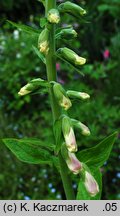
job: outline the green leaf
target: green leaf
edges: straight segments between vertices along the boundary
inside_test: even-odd
[[[54,144],[48,143],[44,142],[46,141],[41,141],[40,139],[36,138],[25,138],[18,140],[21,142],[25,142],[27,144],[31,144],[37,147],[42,147],[49,150],[50,151],[54,151]]]
[[[40,2],[45,6],[45,0],[37,0]]]
[[[90,195],[87,191],[84,185],[82,178],[81,177],[79,182],[78,189],[78,190],[76,199],[79,200],[100,200],[101,196],[102,188],[102,175],[99,169],[98,168],[94,169],[92,169],[94,168],[90,169],[90,171],[93,176],[97,182],[99,186],[99,190],[100,190],[98,194],[95,196],[94,197],[90,196]]]
[[[41,60],[44,64],[46,64],[46,60],[43,54],[34,46],[33,47],[32,45],[33,49],[37,55]]]
[[[18,159],[24,162],[30,163],[33,164],[51,164],[52,162],[52,158],[50,152],[46,149],[43,149],[43,145],[45,148],[47,148],[47,146],[44,146],[45,143],[40,140],[39,141],[37,140],[31,139],[31,142],[30,139],[18,139],[6,138],[8,139],[3,139],[4,144],[13,152]]]
[[[35,34],[39,35],[41,31],[37,29],[31,27],[23,24],[20,24],[7,20],[7,22],[21,30],[27,33],[31,34]]]
[[[44,17],[40,19],[40,27],[42,28],[46,25],[47,21],[48,20]]]
[[[61,118],[55,121],[53,129],[54,129],[54,134],[56,142],[55,152],[57,155],[59,151],[60,151],[62,143],[62,138],[61,140],[62,136],[62,122]]]
[[[93,167],[91,166],[98,167],[104,166],[103,165],[109,157],[111,151],[117,135],[117,132],[114,133],[106,138],[101,142],[97,145],[91,148],[86,149],[82,151],[78,152],[77,156],[80,161],[85,163],[88,167]]]

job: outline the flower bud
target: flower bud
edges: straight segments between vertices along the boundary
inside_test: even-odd
[[[68,97],[73,98],[85,100],[90,98],[90,95],[86,93],[82,92],[79,92],[70,90],[68,91],[67,92]]]
[[[67,29],[62,29],[56,36],[56,38],[59,38],[60,36],[60,38],[69,40],[74,38],[77,37],[77,32],[72,28],[65,28]]]
[[[73,51],[71,49],[64,47],[65,48],[61,48],[57,50],[57,55],[58,55],[66,60],[70,63],[76,66],[78,66],[82,65],[86,63],[86,59],[79,56]]]
[[[22,87],[18,93],[20,96],[23,96],[28,94],[36,90],[37,90],[42,86],[48,87],[49,86],[48,82],[40,78],[36,79],[35,79],[31,81],[23,87]]]
[[[23,87],[22,87],[18,93],[20,96],[23,96],[28,94],[31,93],[31,90],[28,90],[31,85],[29,84],[27,84]]]
[[[71,172],[73,172],[73,174],[77,174],[80,173],[81,169],[82,171],[82,163],[79,161],[74,153],[68,152],[68,158],[66,160],[67,165]]]
[[[84,176],[85,179],[84,184],[86,189],[91,196],[95,196],[99,191],[99,187],[97,182],[93,176],[87,171],[85,171],[85,178]]]
[[[59,24],[58,23],[60,22],[60,18],[59,11],[56,9],[52,9],[50,10],[49,11],[47,17],[48,21],[51,23]]]
[[[65,116],[64,118],[63,116],[62,123],[62,128],[63,134],[65,141],[68,151],[72,152],[76,152],[77,151],[77,147],[76,140],[73,128],[72,129],[71,119],[69,117]]]
[[[61,12],[65,12],[70,14],[78,18],[81,16],[85,15],[86,14],[86,10],[85,10],[76,4],[70,2],[70,1],[66,1],[68,2],[63,3],[58,6],[58,10]]]
[[[58,102],[58,104],[66,110],[68,110],[72,105],[72,104],[66,93],[64,89],[59,83],[55,83],[53,86],[53,91],[56,98]]]
[[[89,136],[90,135],[90,131],[88,127],[79,121],[74,119],[71,119],[73,125],[81,130],[81,134],[85,136]]]
[[[47,55],[49,50],[49,31],[46,27],[41,33],[38,40],[38,48],[41,50],[39,51],[45,55]]]

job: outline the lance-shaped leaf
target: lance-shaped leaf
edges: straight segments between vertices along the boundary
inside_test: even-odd
[[[29,34],[35,35],[35,34],[39,35],[41,31],[32,27],[22,24],[20,24],[7,20],[10,24],[23,31]]]
[[[89,170],[91,171],[90,172],[94,178],[97,183],[99,187],[99,191],[95,196],[91,196],[86,189],[83,179],[80,177],[80,180],[78,186],[78,190],[76,199],[79,200],[100,200],[101,196],[102,188],[102,175],[99,169],[100,168],[93,168]]]
[[[97,145],[91,148],[86,149],[82,151],[78,152],[77,156],[79,160],[83,162],[89,167],[99,167],[103,166],[103,165],[109,157],[111,151],[114,143],[116,139],[117,135],[116,131],[115,133],[114,133],[106,138],[101,142]]]
[[[37,0],[40,2],[45,6],[45,0]]]
[[[57,120],[56,120],[53,127],[55,139],[56,141],[55,154],[58,154],[61,148],[62,142],[62,119],[61,118]]]
[[[32,46],[34,51],[44,64],[46,64],[46,60],[43,54],[34,46]]]
[[[42,141],[37,141],[31,140],[31,141],[23,139],[23,140],[9,138],[7,139],[3,139],[4,144],[9,148],[18,159],[24,162],[30,163],[33,164],[51,164],[52,162],[52,156],[50,152],[46,149],[43,148],[44,142],[43,140],[43,145],[42,143],[41,145]]]
[[[20,96],[23,96],[28,94],[34,92],[38,91],[41,87],[46,87],[44,88],[49,87],[50,87],[50,84],[46,81],[40,78],[38,78],[33,80],[32,80],[27,84],[23,87],[22,87],[18,93]]]

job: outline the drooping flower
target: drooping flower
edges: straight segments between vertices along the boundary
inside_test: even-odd
[[[85,100],[90,98],[90,95],[84,92],[81,92],[69,90],[68,89],[67,94],[70,98],[73,98],[76,99],[74,98],[79,99]]]
[[[72,174],[76,174],[80,173],[80,172],[82,168],[82,163],[79,161],[74,153],[68,152],[68,156],[66,160],[67,165],[70,171],[74,173]]]
[[[65,141],[66,146],[68,150],[68,151],[72,152],[76,152],[77,150],[77,145],[75,136],[74,131],[72,127],[71,121],[69,117],[65,116],[64,116],[62,120],[62,128],[63,134]]]
[[[59,11],[56,9],[52,9],[50,10],[49,11],[47,17],[48,21],[51,23],[59,24],[58,23],[60,22],[60,18]]]
[[[47,55],[49,51],[49,31],[46,27],[40,34],[39,36],[38,43],[38,47],[41,53],[44,53],[42,54]]]
[[[84,184],[86,189],[91,196],[95,196],[99,191],[99,187],[97,182],[93,176],[87,171],[85,171],[85,179]]]
[[[53,88],[53,90],[55,97],[56,98],[59,105],[65,109],[63,110],[68,110],[72,105],[72,104],[69,98],[66,93],[66,92],[62,86],[60,86],[62,85],[58,83],[54,83]]]

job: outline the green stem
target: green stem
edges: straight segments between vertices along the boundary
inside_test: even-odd
[[[55,52],[55,24],[47,24],[47,29],[48,27],[50,32],[49,47],[49,51],[46,57],[46,61],[47,77],[49,82],[52,81],[57,81],[56,65]],[[73,193],[72,183],[69,175],[69,171],[64,160],[61,155],[61,153],[59,153],[59,161],[60,165],[61,175],[62,180],[64,189],[65,190],[66,198],[70,200],[75,199],[74,192]],[[51,102],[51,106],[53,117],[53,121],[54,121],[59,118],[61,114],[61,110],[55,99],[52,88],[51,88],[49,92]],[[53,8],[56,8],[56,0],[46,0],[46,6],[45,4],[46,11],[46,15],[48,11]]]

